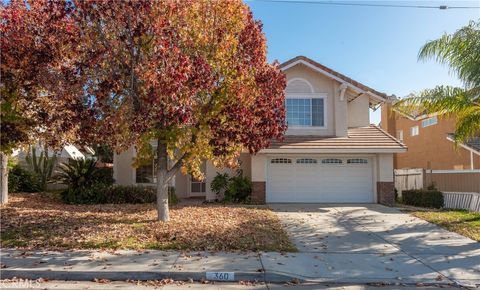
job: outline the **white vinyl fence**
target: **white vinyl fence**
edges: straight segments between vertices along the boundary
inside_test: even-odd
[[[480,212],[480,170],[427,170],[420,168],[418,169],[398,169],[394,171],[395,177],[395,187],[400,197],[403,190],[416,189],[420,189],[425,188],[432,184],[444,194],[444,208],[463,209]]]
[[[476,212],[480,212],[480,194],[471,192],[470,193],[464,192],[443,192],[444,200],[444,207],[446,208],[459,209],[463,209],[472,211]]]

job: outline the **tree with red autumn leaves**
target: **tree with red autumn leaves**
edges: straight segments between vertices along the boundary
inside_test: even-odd
[[[80,116],[88,116],[80,113],[85,107],[83,101],[77,92],[82,90],[83,81],[79,79],[74,61],[75,57],[75,44],[78,38],[78,31],[69,16],[73,10],[71,3],[59,1],[49,1],[41,0],[28,2],[13,0],[7,4],[0,6],[1,20],[0,24],[1,76],[0,92],[1,120],[0,134],[1,174],[1,204],[6,203],[8,199],[7,159],[12,150],[41,139],[51,146],[58,147],[67,142],[77,140],[79,128],[78,123]]]
[[[103,138],[119,152],[133,145],[137,148],[137,165],[157,157],[157,197],[158,219],[162,221],[169,220],[167,185],[179,168],[200,178],[200,166],[205,159],[211,160],[216,166],[235,166],[240,152],[245,149],[254,153],[267,146],[270,138],[282,138],[285,129],[284,114],[284,98],[285,78],[277,66],[268,64],[266,58],[266,42],[259,22],[254,20],[248,7],[240,1],[167,1],[101,2],[88,1],[76,3],[78,22],[84,25],[80,29],[84,35],[85,63],[92,62],[83,70],[89,81],[85,88],[92,100],[91,106],[101,117],[89,133]],[[151,140],[155,140],[156,150],[152,150]]]
[[[157,198],[158,220],[165,221],[169,220],[168,205],[168,184],[178,170],[201,177],[201,165],[204,160],[211,160],[215,166],[236,166],[239,154],[244,150],[254,153],[267,146],[272,138],[281,138],[286,128],[285,123],[284,98],[285,78],[276,64],[270,66],[266,59],[266,42],[260,22],[254,20],[250,9],[239,0],[223,1],[196,0],[184,1],[157,0],[153,1],[72,1],[71,19],[78,34],[72,60],[75,66],[75,79],[82,81],[81,90],[77,90],[76,101],[87,101],[77,118],[83,140],[102,140],[120,152],[132,146],[137,150],[136,166],[157,157]]]

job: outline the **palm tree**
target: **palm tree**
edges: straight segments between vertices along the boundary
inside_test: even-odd
[[[443,86],[438,86],[432,89],[428,89],[423,91],[417,96],[404,99],[395,104],[398,109],[408,112],[421,112],[427,114],[431,114],[436,113],[457,118],[454,138],[456,142],[465,142],[471,138],[480,134],[480,18],[478,22],[472,21],[466,26],[451,34],[445,34],[437,40],[430,41],[423,46],[419,53],[418,60],[424,60],[433,59],[437,62],[448,66],[452,72],[456,74],[462,82],[463,87]]]

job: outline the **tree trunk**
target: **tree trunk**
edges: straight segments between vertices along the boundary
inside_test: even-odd
[[[166,145],[162,140],[158,139],[157,156],[158,160],[157,169],[157,194],[156,192],[157,200],[157,219],[164,222],[169,221],[168,193],[168,167],[167,149]]]
[[[0,152],[1,173],[0,182],[0,191],[1,189],[0,196],[0,204],[7,204],[8,202],[8,167],[7,169],[8,157],[6,153]]]

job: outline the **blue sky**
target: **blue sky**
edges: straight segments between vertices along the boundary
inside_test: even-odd
[[[400,97],[440,84],[460,85],[456,76],[449,73],[448,68],[431,61],[418,63],[417,56],[420,47],[426,42],[437,38],[445,32],[452,33],[472,20],[480,20],[480,9],[450,9],[445,10],[435,9],[391,8],[334,6],[312,4],[270,3],[245,0],[253,11],[255,18],[263,22],[268,44],[268,57],[270,61],[277,60],[282,62],[298,55],[304,55],[317,61],[358,81],[388,94],[394,94]],[[462,6],[480,6],[480,1],[369,1],[349,1],[349,3],[381,3]],[[377,124],[380,120],[380,109],[371,114],[371,122]]]

